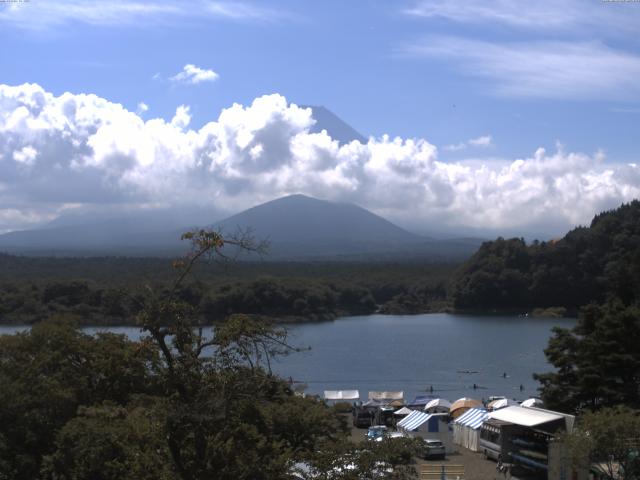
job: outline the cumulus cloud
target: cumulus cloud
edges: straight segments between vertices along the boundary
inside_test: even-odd
[[[218,74],[212,70],[208,69],[203,69],[192,64],[186,64],[183,68],[183,70],[170,78],[172,82],[192,85],[204,82],[212,82],[219,78]]]
[[[458,151],[463,150],[470,146],[473,147],[482,147],[484,148],[493,146],[493,141],[491,135],[484,135],[476,138],[470,139],[465,142],[461,142],[454,144],[447,145],[443,148],[447,151]]]
[[[147,104],[143,102],[139,102],[137,106],[137,113],[140,114],[147,112],[149,109],[148,105]]]
[[[446,162],[439,160],[437,148],[426,140],[383,137],[340,145],[325,132],[309,133],[314,123],[311,110],[291,104],[279,94],[258,97],[249,105],[234,104],[197,130],[190,127],[189,107],[180,106],[171,120],[159,118],[144,119],[120,105],[94,95],[65,93],[57,96],[32,83],[18,86],[0,85],[0,230],[19,228],[52,218],[60,212],[75,206],[108,205],[119,206],[214,205],[219,209],[233,211],[284,195],[299,192],[327,199],[355,202],[397,221],[452,226],[519,228],[550,223],[566,226],[587,222],[594,213],[640,196],[640,169],[635,165],[607,163],[601,153],[591,155],[569,152],[560,146],[553,153],[540,149],[527,158],[489,162]],[[478,144],[491,144],[479,136]]]

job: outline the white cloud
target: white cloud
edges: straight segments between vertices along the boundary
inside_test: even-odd
[[[640,86],[637,81],[640,75],[640,56],[611,48],[600,42],[515,42],[502,44],[451,37],[436,36],[424,39],[404,47],[401,52],[410,56],[421,57],[434,57],[457,62],[457,67],[470,76],[486,78],[494,83],[494,93],[507,96],[552,98],[557,99],[606,99],[639,98]]]
[[[36,158],[38,152],[32,146],[26,146],[21,149],[13,151],[13,159],[17,162],[29,166],[33,164]]]
[[[143,102],[139,102],[137,106],[137,113],[140,114],[147,112],[149,109],[148,105],[147,104]]]
[[[485,135],[475,138],[467,140],[469,141],[444,146],[443,149],[447,151],[458,151],[466,149],[470,146],[475,147],[482,147],[484,148],[493,146],[492,135]]]
[[[480,147],[487,147],[492,146],[492,136],[490,135],[486,135],[471,139],[468,141],[469,145]]]
[[[0,8],[0,23],[10,27],[31,30],[45,30],[69,24],[78,23],[104,27],[145,27],[151,25],[172,25],[187,21],[205,21],[213,19],[247,20],[254,21],[270,21],[287,16],[282,12],[260,7],[255,4],[237,1],[185,0],[178,2],[166,0],[112,0],[104,2],[88,2],[84,0],[55,0],[57,1],[13,3],[4,8]]]
[[[184,70],[169,78],[173,82],[193,85],[205,82],[212,82],[219,78],[218,74],[212,70],[208,69],[203,69],[192,64],[186,64],[182,69]]]
[[[542,148],[529,157],[515,160],[442,162],[435,147],[424,139],[372,138],[365,144],[355,141],[341,146],[325,133],[308,133],[314,122],[310,111],[290,104],[278,94],[259,97],[247,106],[236,104],[222,111],[218,118],[197,129],[189,129],[189,107],[179,106],[171,122],[157,117],[147,120],[117,104],[94,95],[65,93],[57,96],[34,84],[15,86],[0,85],[0,230],[19,228],[49,219],[69,206],[126,206],[130,209],[152,205],[216,205],[220,210],[237,210],[283,195],[300,192],[328,199],[355,202],[397,221],[446,226],[517,228],[545,225],[559,228],[589,221],[594,213],[640,196],[640,167],[605,162],[603,155],[566,152],[561,146],[549,154]]]

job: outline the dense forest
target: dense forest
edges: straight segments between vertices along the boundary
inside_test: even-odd
[[[535,241],[528,246],[523,239],[499,239],[484,243],[476,254],[460,268],[453,279],[450,288],[450,299],[455,309],[502,310],[511,309],[526,311],[535,308],[563,307],[575,313],[580,307],[593,302],[600,303],[615,297],[627,305],[637,300],[640,286],[640,201],[635,201],[611,211],[601,213],[594,218],[589,227],[578,227],[559,240],[546,242]]]
[[[259,315],[280,321],[311,321],[332,319],[340,315],[369,314],[377,311],[385,313],[416,313],[441,310],[446,307],[448,280],[456,265],[433,263],[356,263],[334,262],[285,263],[244,261],[202,264],[194,267],[193,277],[180,288],[180,298],[199,310],[204,320],[219,321],[234,313]],[[73,314],[82,324],[93,325],[129,324],[139,311],[143,290],[151,289],[159,293],[168,288],[175,273],[167,259],[113,257],[95,258],[35,258],[0,255],[0,323],[29,324],[55,314]]]

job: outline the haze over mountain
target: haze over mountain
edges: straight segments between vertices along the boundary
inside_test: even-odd
[[[329,202],[298,194],[277,199],[249,209],[210,225],[230,235],[238,231],[251,230],[256,239],[270,241],[267,260],[295,260],[312,259],[337,260],[407,259],[416,257],[438,259],[462,258],[470,255],[480,245],[478,240],[435,240],[408,232],[381,217],[353,204]],[[135,219],[117,219],[94,223],[87,223],[11,233],[0,236],[0,249],[10,253],[46,255],[140,255],[144,256],[177,255],[187,247],[179,241],[180,234],[195,225],[185,225],[183,229],[170,225],[161,230],[156,222],[135,224]]]

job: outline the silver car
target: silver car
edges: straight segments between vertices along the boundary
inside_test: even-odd
[[[442,442],[442,441],[434,439],[424,439],[424,451],[423,449],[425,459],[440,458],[445,459],[445,447]]]

